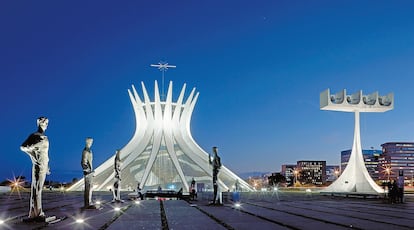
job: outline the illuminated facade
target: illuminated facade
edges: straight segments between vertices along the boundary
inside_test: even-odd
[[[331,182],[336,180],[339,176],[341,171],[339,166],[337,165],[327,165],[326,168],[326,182]]]
[[[379,166],[380,168],[379,162],[380,156],[382,152],[381,150],[362,150],[362,154],[364,159],[364,163],[366,167],[368,172],[373,180],[375,181],[379,180]],[[346,150],[341,152],[341,170],[344,171],[348,163],[352,150]]]
[[[391,179],[395,180],[398,176],[399,170],[403,170],[406,184],[413,184],[414,168],[414,142],[389,142],[381,145],[383,149],[383,153],[380,158],[380,180],[385,182]]]
[[[282,167],[281,174],[285,177],[287,186],[288,185],[293,185],[294,183],[295,178],[295,174],[294,172],[297,166],[298,165],[288,164],[284,164],[286,165],[282,165]]]
[[[172,100],[172,82],[170,82],[165,100],[161,100],[157,82],[155,82],[154,101],[151,101],[144,84],[142,83],[143,98],[139,96],[134,86],[128,92],[135,113],[136,123],[136,130],[132,138],[126,146],[121,149],[121,189],[134,189],[139,181],[144,191],[159,188],[176,190],[183,188],[183,192],[188,192],[190,183],[193,177],[199,186],[204,184],[204,189],[212,189],[212,169],[209,163],[209,154],[202,149],[194,140],[190,131],[190,122],[193,110],[199,95],[194,88],[185,101],[184,96],[186,87],[185,83],[176,102]],[[114,178],[114,155],[95,170],[95,175],[94,179],[96,190],[108,190],[112,185]],[[240,190],[247,191],[253,190],[248,184],[224,166],[222,166],[218,176],[219,188],[223,191],[227,191],[237,183]],[[69,190],[81,190],[83,186],[83,179],[72,186]]]
[[[326,161],[298,161],[297,164],[297,169],[299,173],[299,181],[303,184],[308,184],[321,185],[325,183],[326,181]]]

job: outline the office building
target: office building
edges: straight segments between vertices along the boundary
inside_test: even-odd
[[[282,165],[282,167],[281,174],[285,177],[286,181],[286,184],[289,186],[293,185],[294,181],[295,175],[294,173],[297,166],[298,165],[292,164],[285,164],[287,165]]]
[[[381,145],[382,147],[382,154],[380,158],[380,170],[379,177],[381,181],[388,181],[393,179],[397,179],[400,170],[402,170],[404,174],[406,184],[412,184],[413,180],[414,164],[414,142],[388,142]]]
[[[321,185],[325,183],[326,181],[326,161],[299,161],[297,162],[298,180],[299,180],[301,184],[308,184]]]
[[[338,165],[327,165],[326,168],[326,181],[329,182],[335,181],[340,175],[340,166]]]
[[[362,153],[364,160],[365,165],[369,174],[374,181],[380,180],[379,179],[379,159],[382,152],[381,150],[377,150],[371,149],[373,150],[362,150]],[[346,150],[341,152],[341,171],[343,172],[345,169],[348,163],[351,153],[352,150]]]

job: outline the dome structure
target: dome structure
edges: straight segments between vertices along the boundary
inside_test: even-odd
[[[120,151],[121,163],[121,186],[122,190],[134,189],[139,182],[144,191],[159,188],[177,190],[181,188],[188,193],[190,181],[194,178],[200,188],[212,189],[212,168],[209,163],[210,155],[206,152],[196,143],[191,134],[190,127],[191,117],[199,94],[194,87],[189,95],[185,100],[186,83],[182,88],[177,101],[173,101],[173,83],[170,81],[165,100],[161,99],[157,81],[155,81],[154,100],[150,99],[144,83],[141,83],[143,98],[138,93],[134,86],[128,92],[135,113],[136,123],[136,129],[132,138]],[[95,190],[107,190],[111,188],[114,180],[114,155],[95,170],[94,184]],[[232,190],[233,186],[245,191],[251,191],[251,186],[223,165],[218,176],[219,187],[223,191]],[[82,190],[85,184],[82,179],[69,188],[69,190]]]

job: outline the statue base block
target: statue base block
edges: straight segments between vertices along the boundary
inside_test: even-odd
[[[223,206],[223,204],[222,203],[214,202],[211,201],[208,205],[211,206]]]
[[[115,203],[123,203],[126,201],[122,200],[113,200],[110,202]]]
[[[80,209],[85,210],[87,209],[90,210],[96,210],[100,208],[101,207],[99,207],[95,205],[88,205],[90,206],[85,206]]]
[[[28,223],[49,223],[53,221],[56,221],[57,219],[57,217],[55,216],[40,216],[36,217],[23,219],[23,222]]]

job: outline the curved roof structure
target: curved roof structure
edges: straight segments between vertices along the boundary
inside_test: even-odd
[[[190,119],[199,94],[194,87],[189,95],[185,100],[186,83],[182,88],[177,101],[172,101],[172,82],[170,82],[165,100],[161,100],[157,82],[155,80],[154,101],[151,101],[144,84],[141,82],[143,95],[141,98],[132,84],[132,90],[127,90],[135,113],[136,123],[136,130],[132,138],[125,147],[120,150],[122,166],[121,171],[121,189],[136,188],[138,181],[144,190],[161,188],[177,190],[181,188],[188,192],[190,183],[193,177],[198,184],[203,184],[206,189],[212,188],[212,169],[209,163],[210,155],[201,148],[192,137],[190,130]],[[94,184],[95,190],[107,190],[112,187],[114,179],[114,155],[95,170]],[[250,191],[252,187],[224,166],[222,166],[218,178],[220,189],[224,191],[230,189],[237,184],[238,189]],[[82,190],[84,186],[83,178],[68,190]]]

